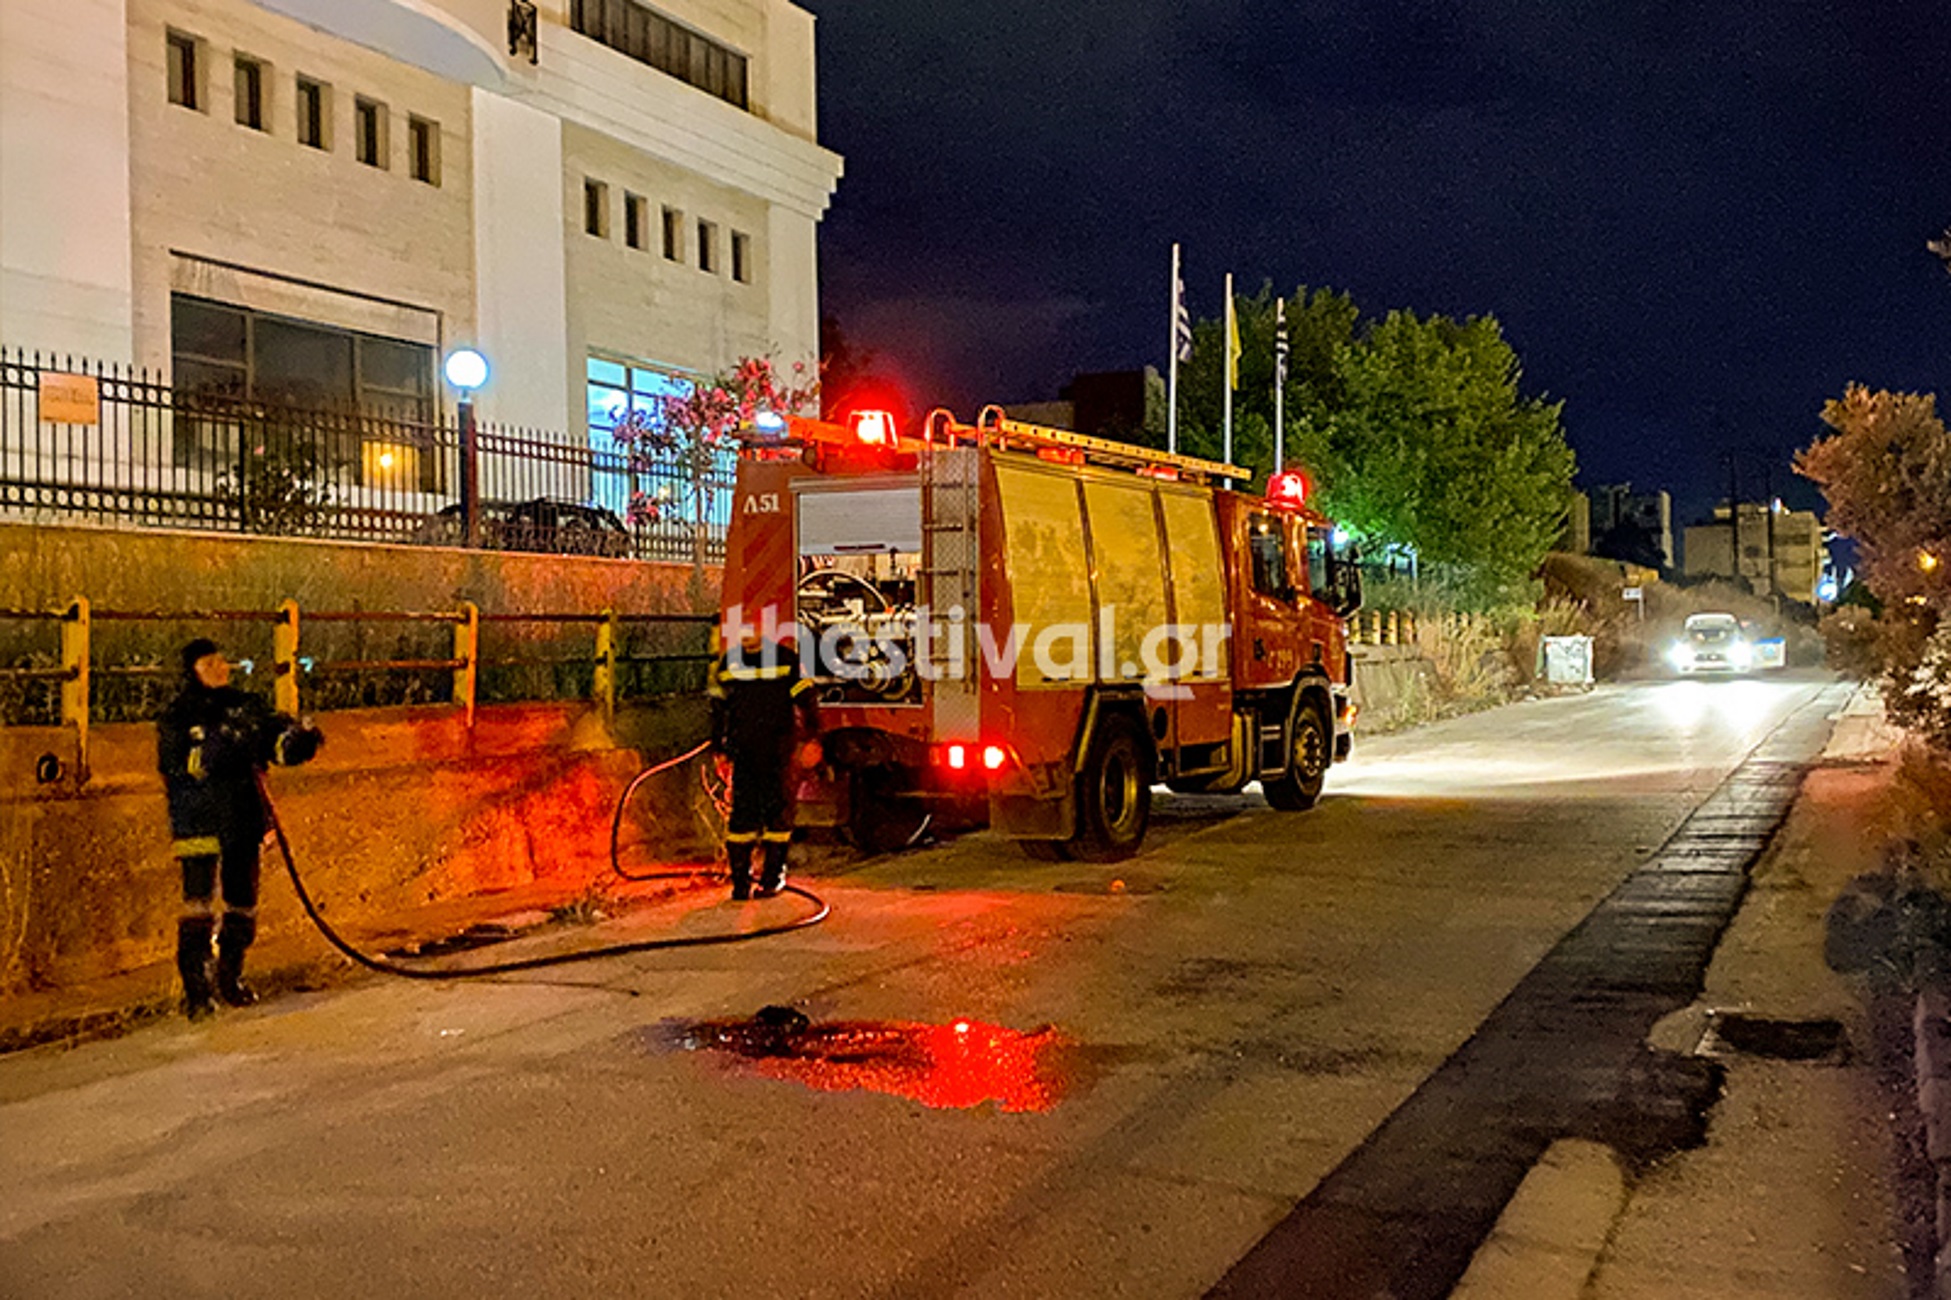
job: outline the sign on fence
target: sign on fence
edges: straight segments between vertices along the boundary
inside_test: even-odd
[[[94,426],[100,423],[100,392],[98,379],[94,376],[41,370],[38,377],[39,418],[44,422]]]

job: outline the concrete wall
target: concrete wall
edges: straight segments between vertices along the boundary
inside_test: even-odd
[[[1350,648],[1355,665],[1351,696],[1359,711],[1355,736],[1358,748],[1364,731],[1382,733],[1423,719],[1435,682],[1433,666],[1413,647],[1362,645]]]
[[[273,771],[271,785],[309,891],[355,940],[410,933],[415,910],[446,900],[541,884],[555,897],[572,898],[610,878],[607,837],[615,800],[643,762],[626,714],[618,741],[591,710],[572,706],[502,706],[483,710],[471,732],[455,710],[438,708],[359,711],[326,716],[327,748],[304,769]],[[0,730],[0,996],[62,989],[170,961],[180,896],[150,724],[96,728],[93,777],[84,788],[34,786],[29,774],[37,754],[58,749],[66,734],[51,727]],[[656,784],[634,808],[645,861],[708,861],[714,848],[694,808],[695,772],[682,771]],[[260,937],[273,943],[307,928],[275,853],[266,857]],[[650,752],[674,753],[702,722],[689,716],[639,728],[660,733]]]

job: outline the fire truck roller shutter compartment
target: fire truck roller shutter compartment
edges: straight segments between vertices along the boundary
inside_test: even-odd
[[[1028,466],[997,463],[996,476],[1003,516],[1013,631],[1023,638],[1015,670],[1018,689],[1077,688],[1093,682],[1096,657],[1090,577],[1081,544],[1083,531],[1077,474],[1046,471]]]
[[[796,494],[797,542],[796,620],[804,637],[819,647],[816,678],[829,702],[898,704],[919,703],[920,683],[914,668],[916,596],[922,549],[921,495],[918,483],[906,480],[865,484],[856,481],[843,488],[803,483]]]
[[[1218,518],[1209,492],[1161,487],[1158,495],[1165,523],[1174,602],[1173,619],[1181,638],[1196,638],[1196,648],[1185,644],[1170,649],[1180,670],[1172,675],[1175,683],[1189,692],[1174,701],[1178,745],[1205,747],[1188,764],[1195,767],[1220,760],[1218,749],[1232,737],[1232,692],[1226,638],[1231,635]]]

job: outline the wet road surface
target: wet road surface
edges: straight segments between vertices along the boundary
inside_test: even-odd
[[[0,1061],[0,1290],[9,1295],[1025,1295],[1355,1294],[1382,1278],[1411,1295],[1441,1295],[1536,1150],[1569,1128],[1627,1144],[1688,1121],[1692,1067],[1639,1053],[1640,1020],[1690,991],[1740,888],[1737,842],[1770,818],[1826,732],[1819,681],[1652,682],[1526,705],[1361,744],[1313,813],[1278,815],[1252,799],[1163,799],[1147,853],[1117,867],[1033,863],[986,837],[870,862],[816,883],[836,913],[822,928],[738,948],[642,955],[494,983],[422,986],[380,979],[328,994],[289,997],[196,1029],[174,1023],[71,1051],[42,1049]],[[1649,1100],[1650,1117],[1598,1104],[1623,1088]],[[713,919],[654,913],[628,924],[692,929]]]

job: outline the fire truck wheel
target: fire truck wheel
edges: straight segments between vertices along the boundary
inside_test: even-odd
[[[1149,739],[1138,725],[1122,715],[1111,714],[1100,723],[1077,779],[1077,834],[1068,846],[1072,857],[1086,861],[1105,862],[1125,859],[1136,852],[1148,827],[1154,768]]]
[[[897,793],[896,784],[887,773],[870,769],[855,775],[847,829],[849,839],[862,852],[874,855],[896,852],[908,846],[928,821],[927,810],[919,802]]]
[[[1263,791],[1270,806],[1281,811],[1303,811],[1313,807],[1320,797],[1330,759],[1331,740],[1320,709],[1312,703],[1304,701],[1298,706],[1293,724],[1286,771],[1279,778],[1263,781]]]
[[[1063,841],[1051,840],[1015,840],[1016,844],[1026,857],[1038,862],[1061,862],[1070,860],[1069,845]]]

